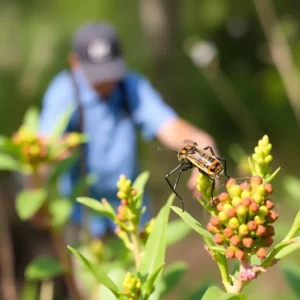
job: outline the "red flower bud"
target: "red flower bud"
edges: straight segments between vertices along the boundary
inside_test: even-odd
[[[234,230],[232,228],[228,227],[224,229],[223,234],[226,236],[224,237],[231,238],[234,234]]]
[[[270,199],[266,199],[264,202],[265,206],[269,209],[267,210],[271,210],[274,206],[274,204],[272,200]]]
[[[268,221],[271,223],[275,222],[278,218],[278,214],[274,211],[270,210],[267,217]]]
[[[259,259],[263,259],[266,258],[266,257],[268,253],[266,249],[262,247],[260,248],[259,248],[257,252],[256,253],[256,254]]]
[[[220,223],[218,216],[213,216],[212,218],[211,216],[210,223],[214,226],[218,226]]]
[[[129,203],[128,199],[122,199],[121,202],[122,205],[127,205]]]
[[[232,236],[230,239],[230,243],[234,246],[238,246],[240,244],[241,240],[240,236],[236,235]]]
[[[268,236],[274,236],[275,235],[275,231],[273,226],[272,225],[268,225],[266,228],[265,234],[263,235]]]
[[[219,232],[219,230],[213,225],[209,222],[206,227],[206,229],[210,232],[214,234],[215,233]]]
[[[273,190],[273,188],[272,184],[265,184],[264,186],[267,194],[269,195],[272,194]]]
[[[250,198],[244,198],[243,200],[242,198],[241,205],[242,205],[246,207],[249,207],[252,202],[252,199]]]
[[[249,207],[249,211],[253,213],[257,213],[259,209],[259,205],[257,203],[253,202],[252,202]]]
[[[258,225],[256,232],[256,235],[259,236],[263,236],[264,235],[266,231],[266,227],[262,225]]]
[[[249,231],[252,231],[257,229],[257,225],[255,221],[251,220],[253,221],[249,221],[247,224]]]
[[[226,213],[229,218],[236,217],[236,210],[233,208],[229,208],[231,209],[228,209]]]
[[[219,245],[223,244],[224,242],[224,235],[220,233],[216,233],[213,238],[214,243],[215,243]]]
[[[235,256],[238,260],[242,260],[244,258],[245,254],[245,252],[243,250],[239,249],[238,248],[235,252]]]
[[[251,245],[252,247],[254,241],[253,240],[252,238],[248,237],[242,239],[242,244],[247,248],[251,248]]]
[[[223,203],[218,203],[216,207],[218,211],[222,211],[223,209]]]
[[[263,236],[262,242],[263,246],[268,247],[270,247],[273,243],[273,238],[269,236],[265,236],[264,238]]]
[[[226,182],[226,187],[227,189],[233,186],[234,185],[236,185],[236,180],[233,178],[229,178]]]
[[[233,258],[234,258],[236,249],[232,247],[228,247],[225,252],[226,258],[230,259]]]

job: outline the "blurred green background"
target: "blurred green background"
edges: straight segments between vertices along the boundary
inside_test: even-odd
[[[237,144],[248,153],[252,153],[254,145],[264,134],[268,134],[273,145],[274,167],[282,166],[280,177],[286,174],[299,175],[299,158],[300,94],[299,89],[300,37],[300,2],[291,0],[258,0],[254,1],[226,0],[142,0],[138,1],[98,0],[83,1],[59,0],[46,1],[30,0],[0,0],[0,106],[1,134],[11,135],[19,126],[25,111],[31,105],[41,106],[43,95],[52,77],[61,70],[68,67],[66,58],[69,51],[73,32],[83,21],[104,20],[113,23],[120,35],[129,67],[146,75],[168,103],[184,118],[210,133],[216,140],[220,153],[229,160],[229,175],[239,175],[236,168],[237,153],[231,145]],[[184,299],[186,289],[195,290],[201,282],[219,279],[213,264],[208,258],[199,239],[193,235],[168,251],[168,260],[188,260],[190,268],[185,280],[177,289],[178,299]],[[141,141],[141,158],[143,169],[151,170],[149,189],[154,201],[154,209],[158,210],[170,192],[163,177],[177,164],[175,155],[167,153],[149,152],[149,148],[158,143],[145,144]],[[263,299],[278,299],[284,295],[289,295],[289,299],[294,299],[280,272],[280,267],[275,267],[272,274],[264,275],[247,290],[250,299],[255,299],[258,292],[267,288],[268,294]],[[294,218],[293,204],[289,204],[290,199],[281,187],[281,178],[274,197],[282,199],[279,208],[284,223]],[[186,208],[202,219],[206,218],[195,200],[186,202]],[[182,178],[179,189],[185,199],[192,199]]]

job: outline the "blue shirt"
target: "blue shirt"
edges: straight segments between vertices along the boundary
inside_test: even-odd
[[[131,113],[129,115],[124,108],[123,98],[120,86],[116,87],[108,99],[102,100],[99,94],[92,89],[79,69],[73,73],[79,89],[80,101],[83,108],[84,120],[83,128],[89,139],[86,159],[88,171],[96,175],[96,182],[91,188],[91,196],[98,199],[105,197],[113,204],[119,203],[116,197],[116,184],[121,173],[133,180],[139,171],[137,148],[137,136],[136,129],[139,128],[143,137],[147,140],[153,139],[163,124],[176,117],[176,113],[163,101],[161,97],[153,88],[147,79],[136,73],[128,72],[124,79],[127,95],[127,105]],[[52,132],[60,118],[69,107],[76,104],[75,92],[69,71],[63,71],[55,77],[48,88],[44,97],[40,120],[40,132],[46,134]],[[80,172],[72,170],[62,180],[62,192],[67,195],[78,178]],[[78,114],[74,113],[70,121],[67,131],[79,131],[79,126]],[[73,220],[80,221],[81,216],[79,204],[74,206]]]

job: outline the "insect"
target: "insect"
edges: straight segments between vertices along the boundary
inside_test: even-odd
[[[215,186],[215,180],[220,179],[219,174],[223,172],[228,179],[229,177],[226,172],[226,159],[222,158],[216,157],[214,151],[211,146],[207,146],[203,148],[203,149],[199,147],[197,143],[189,141],[189,144],[182,148],[178,153],[178,159],[181,163],[174,169],[170,173],[165,176],[167,182],[172,190],[181,201],[182,203],[182,209],[184,212],[184,204],[182,199],[176,191],[176,188],[180,178],[182,172],[186,171],[195,167],[198,168],[199,172],[213,180],[211,191],[211,206],[213,206],[213,193]],[[179,168],[179,172],[175,181],[174,186],[172,186],[170,182],[168,177],[177,171]],[[224,166],[220,163],[223,162]]]

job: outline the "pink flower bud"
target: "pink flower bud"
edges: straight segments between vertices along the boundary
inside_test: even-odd
[[[232,228],[228,227],[224,229],[223,233],[225,237],[230,238],[234,235],[234,230]]]
[[[242,239],[242,244],[247,248],[251,248],[251,245],[252,247],[254,241],[253,240],[252,238],[248,237]]]
[[[214,243],[220,245],[224,243],[224,239],[225,239],[223,234],[219,233],[216,233],[213,238]]]
[[[122,205],[126,205],[125,206],[129,204],[129,203],[128,199],[122,199],[121,202]]]
[[[228,247],[225,252],[226,258],[231,259],[235,257],[235,253],[236,249],[233,247]]]
[[[220,202],[226,202],[230,201],[230,197],[228,193],[224,192],[220,194],[219,194],[218,198]]]
[[[226,188],[228,189],[234,185],[236,185],[236,180],[233,178],[229,178],[226,182]]]
[[[253,188],[253,186],[257,186],[261,184],[263,183],[261,182],[263,182],[261,177],[259,176],[253,176],[252,178],[251,176],[250,183]]]
[[[271,223],[275,222],[278,218],[278,215],[275,211],[271,210],[270,210],[267,217],[268,221]]]
[[[245,254],[245,252],[243,250],[239,249],[237,249],[235,253],[235,257],[239,260],[242,260],[244,258]]]
[[[256,214],[259,210],[259,205],[257,203],[253,202],[252,202],[249,207],[249,211],[254,214],[255,212]]]
[[[212,225],[217,227],[220,223],[218,216],[213,216],[212,218],[211,216],[210,222]]]
[[[262,225],[258,225],[257,227],[256,234],[258,236],[263,236],[264,235],[266,231],[266,227]]]
[[[272,184],[265,184],[264,186],[267,194],[269,195],[273,193],[273,188]]]
[[[256,253],[256,254],[259,259],[263,259],[266,258],[266,257],[268,253],[266,249],[262,247],[260,248],[259,248],[257,252]]]
[[[252,199],[247,197],[247,198],[242,199],[241,204],[242,205],[246,207],[249,207],[252,202]]]
[[[236,215],[236,210],[233,208],[229,208],[231,209],[228,209],[226,213],[229,218],[236,217],[237,213]]]
[[[252,220],[247,223],[247,224],[249,231],[253,231],[257,229],[258,225],[257,227],[257,224]]]
[[[209,222],[206,227],[206,229],[210,232],[214,234],[214,233],[218,233],[219,231],[216,227]]]
[[[222,211],[223,209],[223,203],[218,203],[218,205],[216,207],[218,211]]]
[[[243,191],[247,190],[248,191],[252,190],[251,189],[251,185],[247,182],[246,181],[242,183],[241,182],[240,186]]]
[[[273,201],[270,199],[266,199],[264,202],[265,206],[270,210],[273,209],[274,205]]]
[[[233,246],[237,246],[239,245],[241,241],[241,237],[237,235],[235,235],[230,238],[230,242]]]

